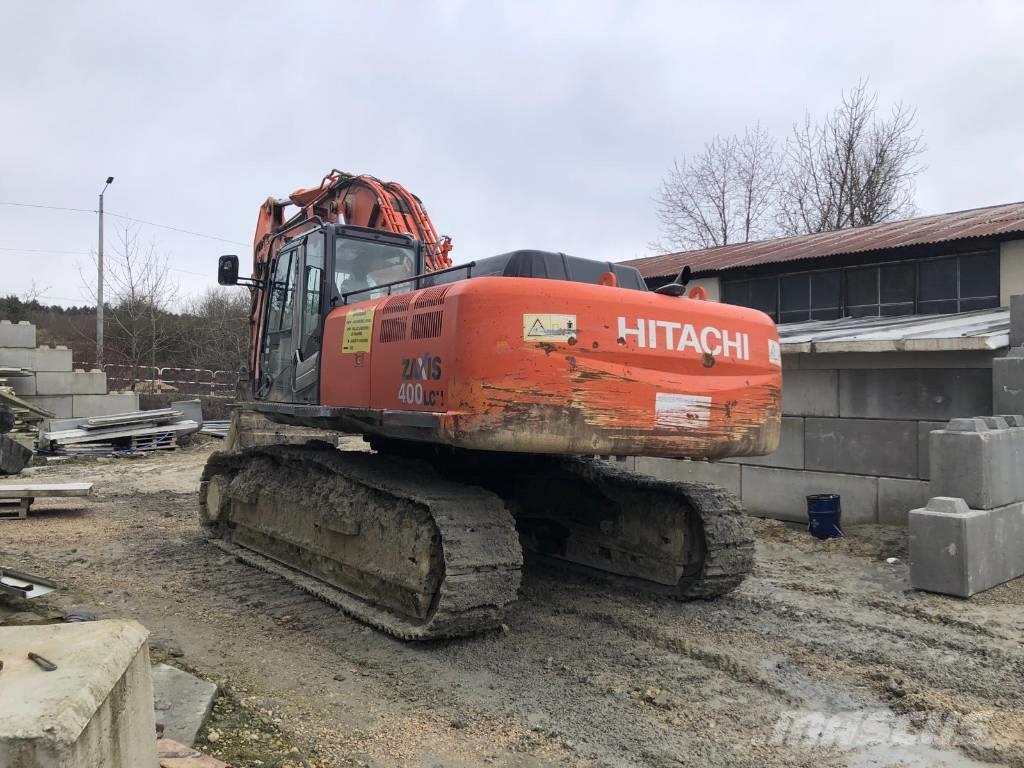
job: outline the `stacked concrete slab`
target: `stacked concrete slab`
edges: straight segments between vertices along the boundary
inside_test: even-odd
[[[53,413],[58,418],[92,417],[137,410],[140,402],[136,393],[108,393],[106,375],[100,370],[73,370],[72,350],[64,346],[37,346],[36,326],[26,322],[15,323],[0,320],[0,367],[22,368],[27,374],[9,378],[4,385],[12,387],[15,393],[24,400]]]
[[[911,583],[917,589],[967,597],[1024,574],[1024,415],[953,419],[944,429],[930,432],[931,491],[933,496],[926,506],[910,512]]]

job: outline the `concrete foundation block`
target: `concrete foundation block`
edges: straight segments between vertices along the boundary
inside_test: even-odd
[[[859,369],[841,370],[839,378],[839,416],[846,418],[937,420],[992,413],[992,371],[984,368],[909,368],[905,369]],[[1017,409],[1000,409],[1007,412],[1013,412]]]
[[[788,369],[783,370],[783,414],[797,416],[835,417],[839,415],[839,372],[835,370]]]
[[[0,366],[7,366],[24,368],[33,371],[72,371],[72,351],[63,345],[56,347],[37,347],[33,349],[23,348],[6,348],[0,347]]]
[[[8,320],[0,320],[0,347],[27,348],[32,349],[36,348],[36,327],[28,321],[21,321],[15,324]]]
[[[166,664],[157,664],[152,669],[155,717],[157,722],[163,725],[163,736],[188,745],[195,744],[197,735],[210,713],[218,690],[217,685]]]
[[[73,411],[69,416],[77,418],[88,418],[135,411],[139,410],[139,397],[137,393],[122,393],[73,395]]]
[[[920,421],[918,424],[918,471],[917,475],[919,479],[926,480],[930,478],[930,432],[936,430],[944,429],[948,422],[936,421]]]
[[[51,396],[29,396],[22,399],[54,414],[55,418],[71,418],[73,414],[73,396],[69,394],[67,395]]]
[[[912,586],[918,589],[966,598],[1024,574],[1024,502],[983,510],[971,509],[962,498],[938,497],[930,500],[926,507],[912,510],[909,516],[910,575]]]
[[[741,492],[741,468],[738,464],[645,457],[635,457],[635,472],[666,480],[688,482],[692,481],[712,483],[721,486],[738,496]]]
[[[101,621],[89,622],[0,628],[0,646],[3,650],[2,693],[0,697],[0,765],[21,768],[158,768],[147,631],[135,621]],[[33,651],[57,665],[57,670],[45,672],[26,656]]]
[[[76,370],[69,372],[37,372],[36,377],[37,393],[43,395],[73,394],[78,395],[107,394],[107,380],[104,372],[98,370],[88,371]]]
[[[34,373],[26,376],[13,376],[7,377],[6,382],[3,386],[8,386],[12,388],[17,396],[22,397],[36,395],[36,376]]]
[[[804,469],[804,419],[800,417],[782,417],[781,434],[779,448],[774,452],[765,456],[741,457],[723,460],[727,463],[734,463],[785,468]]]
[[[878,477],[878,522],[882,524],[904,526],[908,524],[908,517],[910,510],[923,507],[930,497],[930,485],[928,481]]]
[[[875,523],[877,519],[878,481],[877,477],[748,466],[743,466],[741,478],[742,500],[747,511],[753,515],[797,522],[807,522],[806,495],[821,493],[835,493],[841,496],[843,525]]]
[[[829,419],[807,418],[805,429],[805,469],[821,471],[908,478],[916,478],[918,469],[917,452],[918,441],[917,422],[874,419]]]
[[[1024,500],[1024,428],[990,428],[984,419],[952,419],[945,429],[931,432],[929,438],[931,496],[961,497],[972,509],[989,509]],[[1006,422],[1001,419],[994,423],[1001,424]]]

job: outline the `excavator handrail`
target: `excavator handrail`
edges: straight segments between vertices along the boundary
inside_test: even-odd
[[[453,272],[462,269],[467,269],[466,279],[472,278],[472,270],[477,264],[474,260],[467,263],[446,268],[422,273],[421,274],[387,282],[372,286],[342,293],[341,296],[343,304],[347,304],[350,296],[357,295],[363,293],[370,292],[387,288],[387,294],[391,295],[391,288],[396,285],[419,280]]]

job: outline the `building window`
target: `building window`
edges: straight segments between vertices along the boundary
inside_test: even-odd
[[[722,281],[723,302],[758,308],[780,323],[788,323],[849,317],[889,316],[956,313],[999,306],[999,252],[982,252],[934,259],[909,260],[869,266],[808,272],[764,278]]]

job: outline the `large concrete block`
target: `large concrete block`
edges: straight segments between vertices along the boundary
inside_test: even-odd
[[[918,424],[918,479],[927,480],[930,476],[930,432],[935,430],[944,429],[947,423],[944,421],[920,421]]]
[[[36,387],[36,376],[33,372],[32,374],[23,376],[10,376],[6,377],[6,384],[0,384],[0,386],[8,386],[12,388],[17,396],[21,397],[34,395],[37,394]]]
[[[833,417],[839,415],[839,371],[833,370],[793,369],[787,368],[783,372],[783,395],[782,399],[783,415],[803,416]]]
[[[1024,413],[1024,349],[1017,348],[1010,350],[1006,357],[993,359],[992,378],[993,400],[993,413]]]
[[[146,630],[135,621],[101,621],[0,628],[0,647],[4,651],[0,701],[0,767],[25,768],[157,768],[153,698]],[[31,651],[56,664],[57,670],[45,672],[26,656]]]
[[[73,395],[73,412],[68,415],[76,418],[83,417],[94,417],[135,411],[139,410],[139,397],[137,393],[122,392],[122,393]]]
[[[938,420],[992,413],[992,371],[984,368],[966,369],[917,368],[913,369],[852,369],[839,371],[839,415],[845,418],[909,419]]]
[[[19,367],[34,371],[72,371],[72,351],[66,347],[59,346],[57,347],[37,347],[33,349],[23,348],[0,348],[0,366]]]
[[[107,394],[107,381],[105,372],[97,370],[88,371],[76,370],[71,372],[37,372],[36,377],[37,394],[48,395],[73,394],[78,395]]]
[[[931,431],[930,436],[930,472],[931,496],[962,497],[970,507],[976,509],[988,509],[1024,500],[1024,428],[1006,427],[1003,419],[993,419],[990,424],[984,419],[953,419],[944,430]]]
[[[909,517],[910,576],[912,586],[918,589],[964,597],[970,596],[1024,574],[1024,503],[1020,502],[987,510],[971,509],[962,498],[937,497],[930,500],[925,508],[911,510]]]
[[[23,399],[27,402],[31,403],[54,414],[55,418],[71,418],[73,414],[73,395],[61,395],[59,396],[28,396]]]
[[[763,466],[798,469],[804,469],[804,419],[800,417],[787,417],[783,416],[781,426],[781,434],[779,448],[771,454],[759,457],[742,457],[724,460],[727,462]]]
[[[900,479],[885,477],[878,477],[878,521],[883,524],[905,526],[908,522],[909,511],[924,506],[930,497],[930,487],[928,481]]]
[[[841,496],[843,525],[852,525],[877,522],[878,478],[865,476],[747,466],[743,466],[741,478],[742,500],[748,512],[754,515],[798,522],[807,522],[806,495],[821,493],[835,493]]]
[[[21,321],[15,324],[8,320],[0,320],[0,347],[28,348],[33,350],[36,346],[36,327],[28,321]]]
[[[741,471],[739,465],[727,463],[644,457],[635,457],[634,471],[661,479],[687,482],[691,481],[712,483],[723,487],[739,497],[741,490]]]
[[[804,467],[810,470],[908,478],[916,478],[918,469],[917,456],[918,433],[916,421],[878,420],[870,419],[806,418]]]

